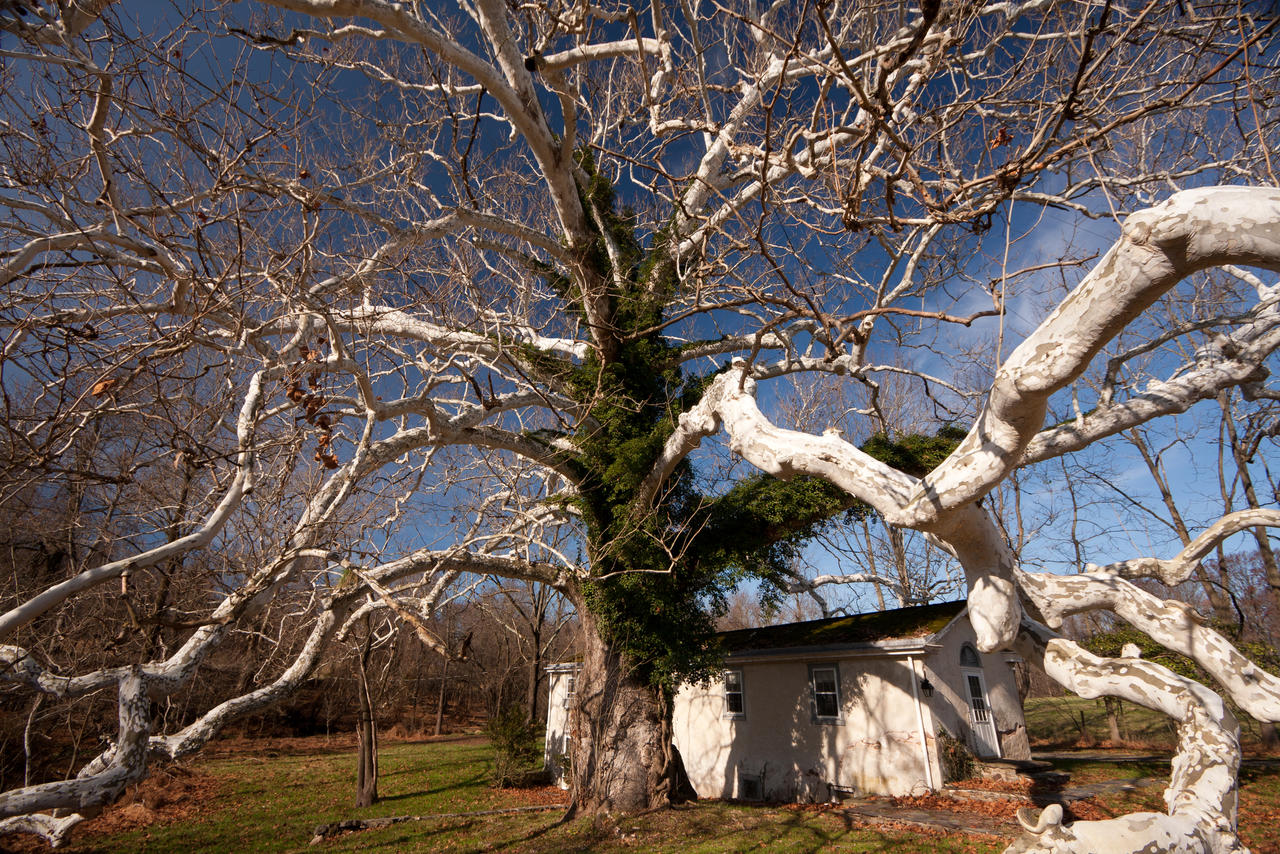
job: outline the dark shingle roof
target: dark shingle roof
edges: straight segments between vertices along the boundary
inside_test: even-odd
[[[964,600],[848,616],[725,632],[719,635],[722,646],[728,653],[764,650],[837,645],[857,645],[897,639],[923,638],[936,633],[946,626],[965,606]]]

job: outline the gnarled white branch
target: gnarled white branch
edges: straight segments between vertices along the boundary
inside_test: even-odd
[[[1163,559],[1148,557],[1131,559],[1101,566],[1090,565],[1085,569],[1090,573],[1112,574],[1125,578],[1155,578],[1167,585],[1173,586],[1188,581],[1200,560],[1210,553],[1219,543],[1236,533],[1255,527],[1280,527],[1280,511],[1260,508],[1232,512],[1221,518],[1198,536],[1173,558]]]
[[[969,585],[970,612],[980,648],[988,652],[1011,643],[1022,617],[1012,578],[1015,562],[1011,551],[988,514],[974,503],[951,508],[944,513],[913,514],[909,501],[919,481],[877,460],[832,432],[817,436],[776,426],[763,415],[754,398],[755,386],[746,363],[738,359],[730,370],[714,379],[697,405],[680,417],[677,428],[668,440],[659,461],[646,480],[641,497],[652,497],[679,461],[722,425],[729,434],[731,450],[749,462],[781,480],[800,474],[823,478],[876,509],[889,524],[920,529],[944,542],[964,567]]]
[[[981,498],[1021,462],[1024,450],[1042,425],[1049,397],[1081,374],[1101,348],[1165,292],[1191,273],[1213,266],[1237,264],[1280,269],[1280,188],[1211,187],[1177,193],[1156,207],[1131,214],[1125,222],[1121,239],[1047,319],[1015,349],[999,370],[977,422],[953,454],[919,483],[906,514],[920,520]]]
[[[150,724],[150,701],[144,676],[135,670],[124,675],[119,681],[119,728],[116,742],[108,752],[85,768],[76,779],[48,783],[0,793],[0,817],[9,817],[56,809],[85,810],[111,802],[129,784],[145,776]]]
[[[1017,649],[1029,661],[1041,661],[1047,674],[1082,697],[1115,696],[1164,713],[1178,722],[1179,746],[1173,760],[1170,784],[1164,793],[1169,813],[1136,813],[1104,821],[1078,821],[1070,825],[1061,825],[1061,807],[1049,807],[1037,822],[1024,812],[1019,817],[1028,833],[1006,849],[1005,854],[1139,854],[1144,851],[1183,854],[1241,854],[1245,851],[1236,834],[1237,808],[1236,773],[1240,762],[1238,723],[1219,697],[1208,689],[1157,664],[1129,658],[1108,659],[1095,656],[1040,625],[1027,620],[1019,636]]]
[[[1059,625],[1066,616],[1096,610],[1107,610],[1117,615],[1164,646],[1194,660],[1220,684],[1240,706],[1258,721],[1280,721],[1280,679],[1253,664],[1224,637],[1206,625],[1194,608],[1177,600],[1162,600],[1114,574],[1100,571],[1074,575],[1057,575],[1019,571],[1016,575],[1019,589],[1036,607],[1052,627]]]

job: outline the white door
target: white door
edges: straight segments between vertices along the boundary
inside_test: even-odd
[[[999,758],[1000,752],[998,739],[988,702],[984,679],[980,670],[962,670],[965,680],[969,702],[969,721],[976,754],[981,758]]]

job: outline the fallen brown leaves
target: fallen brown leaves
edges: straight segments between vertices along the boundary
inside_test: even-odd
[[[141,782],[129,787],[117,802],[103,811],[99,816],[82,825],[82,830],[91,833],[111,834],[160,822],[170,823],[184,820],[200,812],[206,803],[217,791],[221,784],[216,778],[179,766],[169,766],[153,774]]]
[[[894,797],[889,799],[895,807],[926,810],[939,810],[968,815],[978,815],[1004,822],[1014,823],[1017,808],[1028,805],[1026,799],[976,800],[961,800],[936,794]]]
[[[1028,793],[1035,788],[1036,782],[1029,778],[1020,778],[1016,780],[1005,780],[982,778],[971,778],[957,781],[953,784],[956,788],[1022,794]]]
[[[77,836],[107,836],[159,823],[169,824],[187,820],[205,811],[222,784],[217,778],[175,765],[158,771],[140,783],[130,786],[114,804],[105,808],[98,816],[79,825],[74,832]],[[31,854],[50,851],[48,845],[34,836],[23,834],[10,834],[0,838],[0,850]]]
[[[1090,821],[1103,820],[1123,814],[1128,810],[1116,810],[1107,806],[1096,797],[1071,802],[1065,807],[1064,814],[1066,821],[1074,821],[1081,820]]]
[[[839,804],[825,802],[823,803],[812,803],[808,804],[794,803],[780,804],[779,808],[787,811],[820,814],[840,809]]]

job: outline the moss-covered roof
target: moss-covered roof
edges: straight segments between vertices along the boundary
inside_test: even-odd
[[[725,632],[718,635],[722,646],[728,653],[792,648],[865,644],[902,639],[923,638],[936,633],[946,626],[965,606],[964,600],[848,616]]]

